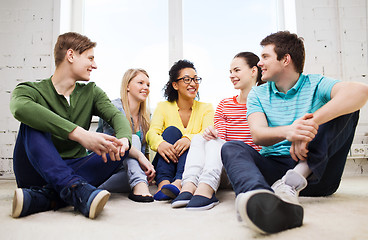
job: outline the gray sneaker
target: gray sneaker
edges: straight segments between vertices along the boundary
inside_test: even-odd
[[[272,188],[276,195],[280,197],[283,200],[290,203],[297,204],[301,205],[300,204],[298,200],[299,192],[304,189],[307,185],[307,182],[305,178],[300,174],[293,170],[288,170],[284,176],[279,180],[274,183],[271,188]]]
[[[260,190],[254,190],[239,194],[236,198],[235,206],[238,216],[238,220],[242,221],[248,225],[252,229],[259,233],[266,234],[271,233],[275,233],[292,228],[301,226],[303,221],[303,208],[299,205],[294,204],[284,201],[269,190],[262,189]]]

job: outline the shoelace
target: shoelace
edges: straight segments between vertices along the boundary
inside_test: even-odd
[[[75,202],[74,209],[76,212],[83,201],[81,196],[78,193],[77,188],[79,188],[83,187],[86,183],[79,183],[75,185],[70,188],[71,193],[71,197],[72,197],[74,204]]]
[[[275,190],[277,190],[277,192],[281,192],[289,194],[296,196],[297,196],[297,192],[294,186],[292,186],[285,184],[286,183],[282,181],[281,183],[281,181],[278,183],[279,184],[275,186]]]

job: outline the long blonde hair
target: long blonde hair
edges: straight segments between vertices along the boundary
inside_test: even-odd
[[[130,125],[132,129],[133,124],[131,118],[131,113],[129,108],[128,97],[128,93],[127,89],[129,84],[132,79],[136,77],[139,73],[143,73],[144,74],[149,78],[149,77],[148,73],[143,69],[138,68],[134,69],[128,69],[123,76],[121,85],[120,92],[121,99],[126,116],[130,124]],[[140,105],[138,115],[138,119],[139,123],[142,127],[143,140],[145,143],[145,136],[149,128],[150,116],[149,108],[147,107],[147,103],[148,99],[145,101],[140,103]]]

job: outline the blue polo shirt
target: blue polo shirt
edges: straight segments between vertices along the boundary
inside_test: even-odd
[[[300,118],[307,113],[312,113],[319,109],[331,99],[331,91],[333,86],[340,81],[315,74],[305,75],[301,74],[297,82],[286,94],[278,91],[274,82],[268,82],[260,86],[253,87],[248,96],[247,103],[247,117],[253,113],[258,112],[264,113],[268,122],[269,127],[273,127],[291,125],[295,120]],[[291,142],[285,140],[271,146],[262,147],[261,154],[265,156],[276,155],[290,155],[289,150],[290,150]]]

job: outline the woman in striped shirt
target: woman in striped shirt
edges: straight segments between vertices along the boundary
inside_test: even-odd
[[[230,66],[230,77],[235,89],[241,90],[239,94],[233,97],[223,99],[219,104],[216,110],[214,120],[215,128],[211,126],[206,129],[202,135],[199,134],[193,137],[188,154],[182,181],[182,189],[180,193],[172,202],[172,208],[185,207],[189,210],[205,210],[211,208],[219,203],[215,195],[216,190],[218,189],[222,170],[221,153],[221,148],[224,142],[232,140],[242,141],[248,144],[257,150],[261,148],[254,144],[251,136],[249,127],[246,118],[246,102],[248,94],[253,86],[262,84],[261,75],[261,71],[257,65],[259,58],[254,54],[250,52],[241,52],[234,57]]]

